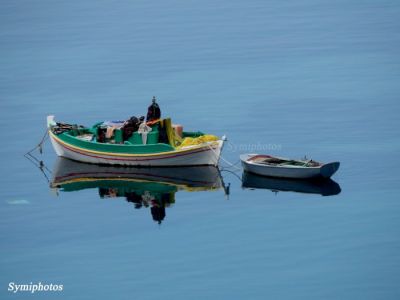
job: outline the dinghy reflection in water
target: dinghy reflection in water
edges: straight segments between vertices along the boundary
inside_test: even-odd
[[[123,197],[129,202],[133,203],[135,208],[150,207],[153,220],[159,223],[165,218],[165,208],[175,203],[175,193],[180,190],[193,191],[206,191],[217,190],[222,187],[222,182],[218,168],[211,166],[204,166],[180,168],[168,167],[170,168],[143,168],[108,166],[101,166],[82,163],[63,158],[58,158],[55,166],[51,183],[51,187],[58,189],[63,192],[70,192],[88,189],[98,189],[100,198],[119,197]]]
[[[340,185],[334,181],[330,179],[310,180],[301,180],[269,177],[261,176],[251,173],[247,172],[243,172],[242,179],[242,187],[250,189],[268,189],[274,192],[279,191],[285,191],[302,193],[313,194],[319,194],[323,196],[330,196],[339,194],[341,191]]]

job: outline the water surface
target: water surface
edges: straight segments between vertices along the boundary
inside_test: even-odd
[[[399,187],[399,125],[400,65],[399,4],[395,1],[303,1],[292,3],[277,1],[195,1],[185,2],[171,0],[156,3],[145,1],[108,1],[62,2],[3,1],[0,13],[0,123],[3,143],[0,152],[2,171],[0,211],[0,299],[160,299],[205,299],[398,299],[400,295]],[[123,198],[100,198],[98,188],[53,194],[46,179],[23,154],[35,146],[45,132],[45,115],[55,114],[58,120],[89,125],[101,120],[121,119],[144,114],[153,94],[157,96],[164,116],[170,116],[187,129],[227,135],[230,140],[223,153],[225,160],[235,163],[240,153],[259,148],[264,152],[297,158],[307,156],[320,161],[341,161],[341,168],[333,179],[340,185],[341,193],[330,196],[290,192],[272,192],[267,189],[244,190],[236,175],[226,171],[221,172],[224,182],[230,185],[230,197],[226,197],[223,189],[197,192],[182,190],[175,193],[175,203],[167,207],[161,225],[153,220],[149,206],[137,209]],[[11,294],[7,291],[8,283],[40,282],[65,285],[62,293]],[[52,172],[57,160],[48,142],[41,158]]]

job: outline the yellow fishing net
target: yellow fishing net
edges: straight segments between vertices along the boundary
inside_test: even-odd
[[[197,145],[208,142],[217,141],[218,139],[218,137],[213,135],[209,135],[207,134],[196,138],[188,137],[184,138],[182,142],[178,147],[179,148],[190,146]]]

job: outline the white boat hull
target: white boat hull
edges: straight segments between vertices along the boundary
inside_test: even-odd
[[[267,165],[249,161],[250,158],[257,154],[245,154],[240,156],[242,164],[245,171],[253,173],[264,176],[272,177],[287,178],[299,179],[322,178],[329,178],[338,170],[340,163],[338,162],[334,162],[321,165],[323,166],[313,167],[287,166]]]
[[[186,148],[180,149],[175,151],[165,152],[161,154],[137,155],[129,155],[119,156],[114,154],[100,153],[94,153],[81,148],[74,147],[65,143],[56,137],[53,133],[49,132],[50,138],[54,149],[58,156],[63,157],[82,162],[97,164],[119,165],[134,166],[189,166],[208,165],[217,166],[223,146],[224,141],[220,140]]]

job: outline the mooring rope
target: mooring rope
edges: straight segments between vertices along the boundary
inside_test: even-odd
[[[37,145],[32,149],[25,154],[25,155],[29,155],[34,151],[39,148],[40,155],[41,154],[43,153],[43,149],[42,147],[44,143],[48,137],[48,130],[46,127],[46,130],[41,140],[38,145]]]
[[[242,177],[238,175],[238,171],[233,171],[226,169],[221,169],[221,172],[226,172],[230,173],[236,177],[241,183],[242,181]]]
[[[39,161],[39,160],[29,153],[30,154],[26,154],[25,156],[32,164],[38,168],[45,177],[48,183],[50,183],[50,181],[49,177],[46,173],[46,170],[50,174],[52,173],[46,166],[43,162],[44,161]]]
[[[234,168],[238,170],[242,170],[242,169],[236,166],[237,163],[241,161],[240,160],[234,164],[229,161],[223,157],[223,156],[220,152],[219,156],[219,160],[220,159],[225,162],[225,163],[229,165],[229,167]],[[210,148],[209,149],[213,151],[217,159],[218,159],[218,153],[208,144],[206,145]]]
[[[42,172],[48,182],[50,182],[50,180],[46,173],[46,170],[50,175],[52,172],[46,166],[43,162],[44,161],[40,160],[33,155],[31,154],[37,149],[39,149],[39,153],[42,154],[43,152],[43,145],[49,136],[48,134],[48,130],[46,127],[46,130],[42,138],[38,144],[32,149],[23,155]]]

